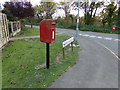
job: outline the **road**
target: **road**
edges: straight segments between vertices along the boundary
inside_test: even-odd
[[[78,60],[76,65],[73,67],[72,67],[59,78],[48,88],[118,88],[118,61],[119,63],[118,54],[118,45],[120,41],[119,36],[114,34],[108,34],[91,32],[87,32],[79,31],[78,34],[78,41],[80,44],[79,60]],[[75,36],[75,32],[74,30],[62,29],[57,29],[57,31],[67,35]],[[37,25],[36,28],[38,28]]]

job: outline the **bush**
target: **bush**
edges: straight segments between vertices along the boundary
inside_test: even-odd
[[[20,20],[21,24],[21,29],[24,30],[25,28],[25,24],[26,20],[24,19],[22,19]]]
[[[107,26],[105,27],[101,26],[87,25],[79,25],[79,30],[82,31],[87,31],[96,32],[107,33],[111,33],[120,34],[120,30],[119,27],[116,31],[112,31],[112,26]],[[57,26],[59,28],[73,29],[75,30],[76,28],[76,24],[71,24],[63,25],[59,25],[59,22]]]

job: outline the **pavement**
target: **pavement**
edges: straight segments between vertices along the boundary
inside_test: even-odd
[[[37,35],[35,36],[31,36],[19,37],[13,37],[9,39],[11,40],[16,40],[21,39],[34,38],[39,38],[41,36]]]
[[[9,39],[11,40],[17,40],[22,39],[35,38],[40,38],[40,35],[35,35],[37,36],[30,36],[18,37],[13,37]],[[59,32],[60,33],[55,34],[58,35],[63,34]]]
[[[119,87],[118,82],[118,66],[119,58],[118,45],[120,41],[119,37],[120,37],[119,35],[113,34],[108,34],[91,32],[87,32],[79,31],[78,33],[78,37],[77,39],[80,44],[79,60],[78,60],[76,65],[72,67],[55,81],[49,88],[117,88]],[[75,30],[61,29],[57,28],[57,31],[67,35],[74,36],[75,36]],[[39,28],[38,26],[34,26],[35,28]]]

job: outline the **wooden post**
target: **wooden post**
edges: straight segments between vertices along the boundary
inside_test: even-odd
[[[9,22],[11,23],[11,31],[13,37],[13,31],[14,33],[13,28],[13,22]]]
[[[71,47],[73,52],[73,42],[71,42]]]
[[[64,48],[62,48],[63,56],[64,59],[65,57]]]
[[[9,30],[8,26],[7,17],[5,14],[0,13],[0,17],[1,21],[0,20],[1,26],[1,30],[2,28],[1,33],[1,38],[0,36],[1,40],[1,44],[0,47],[1,47],[9,41]]]
[[[6,29],[7,39],[8,42],[10,37],[9,34],[9,29],[8,25],[7,16],[5,15]]]

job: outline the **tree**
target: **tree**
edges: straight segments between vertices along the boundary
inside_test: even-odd
[[[5,2],[4,6],[3,4],[5,10],[7,10],[15,17],[19,20],[19,19],[23,19],[27,17],[31,19],[34,15],[34,8],[33,8],[31,3],[29,2],[25,2],[21,0],[14,1],[14,0],[10,2]],[[31,26],[32,28],[32,23]],[[31,20],[31,22],[32,22],[32,21]]]
[[[12,16],[14,15],[10,13],[10,11],[5,8],[2,10],[2,13],[5,13],[7,15],[7,19],[10,21],[12,21],[16,20],[14,16]]]
[[[24,5],[25,3],[24,14],[25,12],[24,16],[29,18],[30,19],[31,27],[32,29],[32,20],[34,16],[34,8],[33,8],[31,3],[29,2],[25,2]]]
[[[81,2],[81,6],[83,10],[84,16],[85,17],[84,21],[86,25],[93,24],[93,22],[94,22],[97,10],[103,6],[105,4],[102,2],[97,1],[99,2],[93,2],[95,1],[91,0],[91,2],[86,1],[88,2]]]
[[[15,2],[11,1],[13,2],[5,2],[5,4],[3,5],[5,9],[9,10],[12,15],[13,13],[13,16],[18,17],[16,18],[21,19],[27,17],[33,17],[34,15],[34,10],[31,3],[29,2],[22,2],[24,1],[21,2],[17,1],[19,2]]]
[[[53,14],[55,13],[56,7],[56,3],[54,2],[42,2],[41,0],[40,5],[38,5],[34,7],[35,9],[36,16],[41,19],[51,19]]]
[[[106,13],[108,13],[107,18],[108,25],[111,25],[112,19],[115,11],[117,7],[115,5],[114,7],[114,2],[113,2],[107,6],[105,10],[106,10]]]
[[[107,13],[104,12],[104,10],[99,14],[101,14],[100,17],[101,21],[103,26],[105,26],[107,22],[107,16],[106,18],[107,14]]]
[[[36,15],[38,19],[40,19],[41,9],[39,6],[40,5],[36,5],[35,7],[34,5],[35,17]]]
[[[119,8],[118,6],[118,10],[117,19],[117,24],[120,28],[120,0],[118,3]]]
[[[80,4],[82,12],[83,10],[84,16],[84,23],[87,25],[93,24],[94,23],[96,14],[98,9],[102,7],[104,4],[103,2],[97,1],[95,3],[95,0],[86,0],[86,3],[85,1],[81,1]],[[78,2],[73,3],[76,5],[74,6],[75,8],[78,7]]]
[[[108,23],[109,26],[113,23],[115,19],[116,11],[117,6],[114,5],[114,2],[112,2],[104,8],[101,14],[103,16],[102,20],[103,24]]]
[[[72,9],[74,4],[72,3],[74,2],[66,2],[65,0],[61,0],[61,2],[59,2],[57,8],[64,11],[65,15],[65,24],[69,25],[67,24],[69,23],[70,24],[72,20],[73,23],[73,18],[74,20],[73,15],[70,14],[71,9]]]
[[[70,8],[72,4],[70,3],[72,2],[67,2],[63,1],[65,2],[60,2],[58,5],[58,9],[60,9],[64,10],[65,14],[65,18],[67,18],[69,16],[71,8],[70,10]]]

